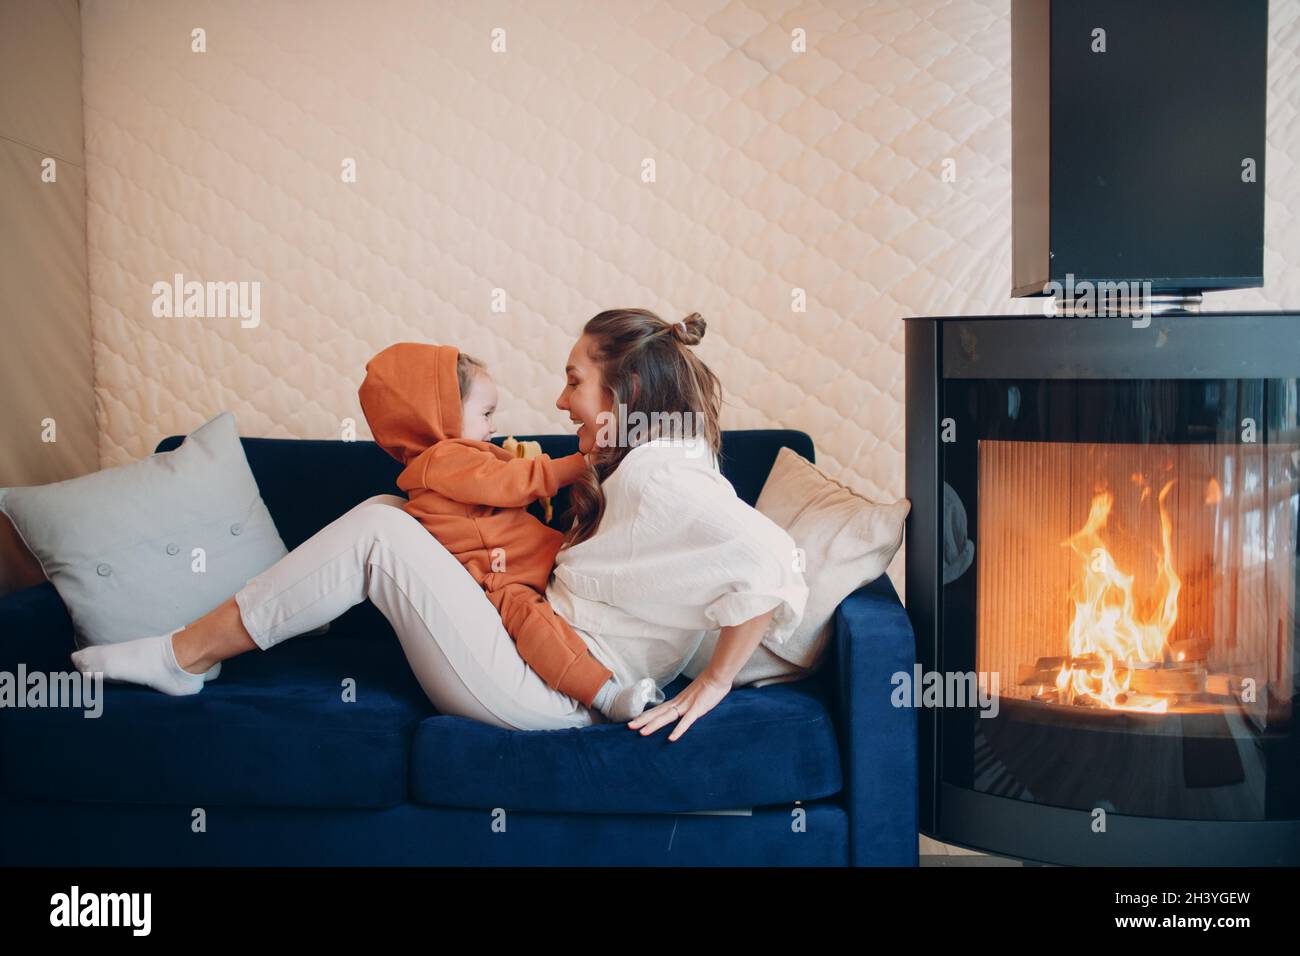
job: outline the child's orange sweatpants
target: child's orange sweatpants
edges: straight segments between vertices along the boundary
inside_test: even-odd
[[[543,593],[524,583],[514,582],[484,592],[499,612],[506,630],[514,640],[520,655],[548,685],[591,707],[598,691],[614,674],[592,656],[588,647],[563,618],[556,614]]]

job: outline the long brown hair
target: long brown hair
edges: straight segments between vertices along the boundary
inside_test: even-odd
[[[590,353],[601,375],[603,386],[611,392],[613,423],[620,435],[638,430],[619,419],[622,414],[642,413],[640,420],[656,420],[675,431],[683,416],[694,423],[714,455],[720,455],[721,440],[720,417],[722,399],[719,379],[691,349],[705,334],[706,321],[696,312],[676,323],[667,322],[649,310],[639,309],[606,310],[591,318],[581,330],[591,339]],[[593,467],[571,485],[569,507],[564,519],[571,520],[562,547],[583,542],[597,530],[605,505],[601,483],[612,474],[633,446],[617,442],[608,446],[597,446],[590,455]]]

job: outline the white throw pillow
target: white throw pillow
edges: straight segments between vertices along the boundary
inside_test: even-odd
[[[755,508],[787,531],[804,554],[803,574],[810,592],[800,625],[783,643],[765,639],[734,679],[733,686],[761,686],[800,679],[819,669],[834,628],[833,616],[837,607],[848,595],[882,575],[901,546],[910,503],[906,498],[890,503],[876,503],[830,477],[798,453],[782,447],[757,499]],[[707,664],[716,646],[718,631],[710,631],[683,673],[694,679]]]
[[[228,599],[249,580],[288,553],[257,488],[230,412],[223,412],[196,429],[174,450],[154,454],[139,461],[60,482],[43,485],[0,489],[0,506],[68,607],[78,648],[165,633],[188,624]]]

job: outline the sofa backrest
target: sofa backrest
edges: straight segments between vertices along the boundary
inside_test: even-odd
[[[400,494],[395,481],[403,466],[371,441],[241,438],[245,453],[261,494],[287,547],[293,549],[329,522],[367,498],[383,493]],[[744,429],[723,431],[721,469],[741,498],[753,505],[781,447],[788,447],[814,462],[813,440],[803,431],[784,429]],[[515,435],[519,440],[537,440],[546,454],[557,457],[577,452],[577,435]],[[554,500],[552,525],[558,528],[568,498],[567,488]],[[166,437],[157,445],[156,453],[176,449],[185,436]],[[492,440],[499,445],[504,435]]]

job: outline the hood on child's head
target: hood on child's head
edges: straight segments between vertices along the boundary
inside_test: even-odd
[[[366,364],[366,376],[359,390],[360,403],[376,442],[401,463],[406,464],[442,438],[460,438],[462,425],[461,397],[457,377],[458,348],[450,346],[406,342],[393,344],[379,352]]]

